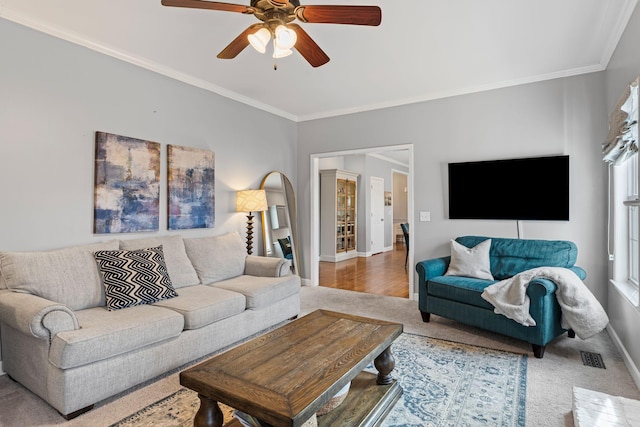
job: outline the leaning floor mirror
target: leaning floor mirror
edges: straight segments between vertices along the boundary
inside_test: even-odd
[[[295,196],[292,184],[286,176],[280,172],[275,171],[267,174],[262,181],[260,188],[265,190],[268,206],[268,210],[262,212],[262,225],[264,252],[265,256],[280,257],[291,260],[293,274],[300,274],[300,262],[297,232],[297,220]]]

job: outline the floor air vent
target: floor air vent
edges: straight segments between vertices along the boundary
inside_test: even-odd
[[[600,354],[597,353],[581,351],[581,355],[582,361],[584,365],[593,367],[598,368],[606,369],[605,365]]]

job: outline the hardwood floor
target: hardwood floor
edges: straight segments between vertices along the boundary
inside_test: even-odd
[[[319,285],[334,288],[392,296],[409,298],[408,288],[409,266],[405,269],[405,258],[406,250],[403,243],[395,243],[393,250],[367,257],[359,257],[335,263],[331,262],[319,262]]]

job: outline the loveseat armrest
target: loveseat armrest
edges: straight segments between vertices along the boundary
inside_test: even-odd
[[[291,263],[288,259],[281,258],[260,256],[248,255],[245,261],[245,270],[243,274],[261,277],[279,277],[291,274]]]
[[[550,279],[542,278],[535,278],[529,282],[526,292],[530,298],[539,297],[543,297],[547,295],[552,294],[557,290],[557,284]],[[575,266],[567,268],[572,271],[583,281],[586,277],[586,271],[580,267]]]
[[[569,269],[573,271],[581,280],[585,280],[587,275],[585,270],[583,268],[573,265],[575,266],[570,267]]]
[[[557,289],[557,285],[549,279],[543,278],[535,278],[529,282],[526,291],[527,294],[532,301],[535,298],[541,298],[554,293]]]
[[[428,321],[427,305],[428,285],[429,280],[432,278],[444,275],[446,272],[450,263],[451,256],[446,256],[444,257],[435,258],[417,262],[415,269],[419,276],[418,285],[418,295],[419,299],[418,303],[420,311],[423,313],[423,320]]]
[[[34,336],[41,339],[49,340],[59,332],[79,329],[79,322],[73,311],[66,306],[31,294],[16,292],[9,290],[2,290],[0,294],[0,320],[8,325],[25,334]]]
[[[420,281],[426,282],[431,278],[440,276],[444,275],[447,270],[450,263],[451,256],[447,256],[443,257],[437,258],[421,261],[416,264],[416,270],[419,275]]]

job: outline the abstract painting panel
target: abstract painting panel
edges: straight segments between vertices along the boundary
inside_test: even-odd
[[[102,132],[96,132],[95,181],[94,204],[94,233],[123,233],[159,230],[160,147],[159,143]]]
[[[172,230],[199,228],[214,228],[215,216],[214,176],[215,170],[215,152],[196,148],[168,145],[167,149],[168,157],[168,228]]]

